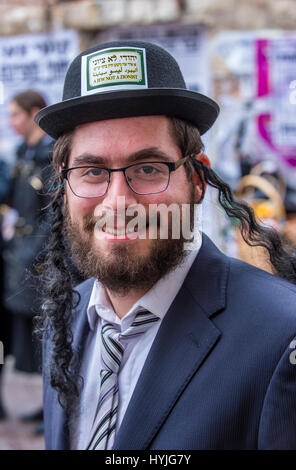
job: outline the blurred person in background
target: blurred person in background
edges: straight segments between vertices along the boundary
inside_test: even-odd
[[[11,325],[11,321],[10,315],[6,311],[3,304],[3,288],[4,284],[3,261],[3,253],[4,243],[1,230],[0,231],[0,340],[2,341],[4,350],[4,355],[7,356],[10,352]],[[9,166],[4,159],[0,156],[0,222],[3,216],[2,209],[4,207],[3,202],[7,195],[9,187],[10,176],[9,173]],[[2,390],[1,383],[3,366],[0,362],[0,420],[6,419],[6,414],[5,409],[3,405],[2,394]]]
[[[41,373],[41,354],[39,343],[33,335],[33,318],[39,307],[39,301],[38,284],[33,273],[37,266],[36,257],[42,250],[46,242],[49,229],[46,223],[46,213],[47,199],[44,188],[44,182],[48,177],[52,140],[35,124],[34,119],[35,114],[46,105],[44,98],[37,91],[28,90],[15,95],[9,105],[9,123],[16,133],[23,137],[23,141],[16,150],[16,160],[12,173],[7,203],[10,209],[6,213],[2,226],[3,234],[6,244],[4,253],[5,285],[4,302],[7,309],[12,315],[12,353],[15,359],[15,370],[30,373]],[[22,416],[22,420],[31,421],[38,420],[40,430],[42,426],[42,408],[30,414]]]

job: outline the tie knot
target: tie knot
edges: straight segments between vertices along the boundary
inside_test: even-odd
[[[128,329],[123,333],[120,332],[119,325],[115,325],[110,323],[104,323],[101,330],[102,346],[102,353],[103,369],[117,373],[120,366],[125,348],[121,342],[121,340],[127,340],[130,338],[143,334],[151,325],[160,319],[148,311],[142,311],[137,313],[134,320]]]
[[[120,337],[124,339],[127,338],[135,336],[141,334],[143,334],[151,325],[159,320],[159,317],[158,317],[152,313],[146,310],[137,313],[133,322],[130,326],[125,332],[125,333],[120,334]]]

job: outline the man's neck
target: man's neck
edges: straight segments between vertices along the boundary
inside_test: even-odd
[[[32,147],[38,144],[39,141],[43,138],[45,134],[41,129],[36,126],[36,127],[33,128],[29,135],[25,139],[28,146]]]
[[[134,291],[130,291],[124,296],[120,296],[113,292],[107,290],[109,298],[112,304],[115,314],[121,319],[127,314],[132,307],[150,288],[146,288],[146,289]]]

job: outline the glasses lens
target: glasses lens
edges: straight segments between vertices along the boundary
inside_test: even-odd
[[[164,191],[167,188],[169,180],[169,169],[167,165],[162,163],[139,163],[127,168],[126,172],[126,176],[129,184],[132,189],[136,192],[142,194],[156,193]]]
[[[69,171],[68,176],[68,181],[73,193],[80,197],[84,197],[88,198],[101,196],[107,191],[109,175],[107,170],[97,167],[89,167],[85,168],[76,168]]]

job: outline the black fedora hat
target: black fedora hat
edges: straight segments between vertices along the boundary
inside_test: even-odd
[[[151,115],[163,115],[180,118],[192,122],[199,130],[202,135],[213,125],[219,113],[219,107],[216,102],[204,95],[187,89],[180,69],[175,59],[164,49],[154,44],[136,40],[119,40],[106,43],[87,49],[75,58],[68,69],[65,80],[62,101],[44,108],[36,114],[35,121],[44,131],[55,139],[64,133],[73,129],[78,125],[90,122],[116,118]]]

